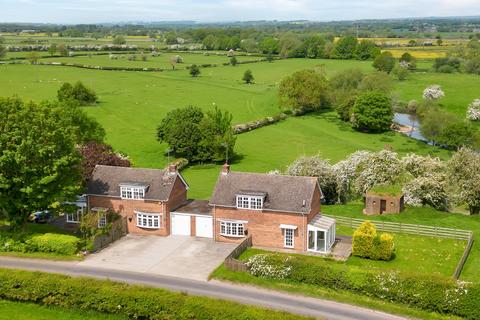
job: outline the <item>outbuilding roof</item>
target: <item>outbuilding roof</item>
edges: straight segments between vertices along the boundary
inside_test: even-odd
[[[236,195],[247,195],[264,196],[264,201],[263,210],[274,211],[280,211],[298,213],[308,213],[311,209],[311,205],[314,195],[315,189],[318,185],[318,179],[314,177],[291,176],[255,173],[235,172],[229,171],[228,173],[222,172],[218,178],[213,194],[210,201],[210,205],[229,207],[236,207]]]
[[[325,231],[328,231],[334,224],[335,226],[335,219],[321,215],[322,214],[318,214],[310,221],[309,225]]]
[[[167,201],[169,198],[176,180],[179,178],[188,190],[188,185],[178,171],[170,172],[169,170],[122,167],[113,166],[97,165],[92,174],[92,178],[87,185],[87,194],[92,195],[99,195],[116,197],[120,197],[120,186],[130,185],[133,186],[141,186],[146,188],[145,199],[154,200]]]

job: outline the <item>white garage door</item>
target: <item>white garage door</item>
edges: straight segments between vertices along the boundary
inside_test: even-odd
[[[171,217],[171,231],[172,235],[184,235],[189,236],[191,235],[190,224],[190,216],[186,215],[174,214],[172,212]]]
[[[196,236],[199,237],[203,237],[212,238],[213,236],[213,221],[212,217],[204,217],[196,216]]]

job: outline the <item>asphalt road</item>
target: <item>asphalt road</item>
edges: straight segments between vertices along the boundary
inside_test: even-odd
[[[84,276],[102,279],[109,279],[134,284],[138,284],[167,289],[174,291],[185,292],[192,295],[204,296],[229,300],[245,304],[254,305],[284,311],[295,314],[331,320],[399,320],[404,318],[368,309],[330,301],[262,289],[256,287],[239,285],[215,281],[208,282],[140,273],[81,266],[76,262],[62,262],[27,259],[4,257],[0,257],[0,267],[5,268],[31,270],[75,276]]]

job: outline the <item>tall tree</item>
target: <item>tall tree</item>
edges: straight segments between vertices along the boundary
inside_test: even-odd
[[[339,39],[335,46],[335,55],[337,58],[344,59],[351,59],[354,57],[356,50],[358,42],[356,37],[350,36],[346,36]]]
[[[376,57],[373,63],[373,67],[379,71],[389,73],[392,71],[395,66],[395,60],[391,52],[387,51],[382,53]]]
[[[26,103],[17,98],[0,98],[0,113],[5,116],[0,123],[0,148],[2,152],[0,159],[0,209],[15,228],[24,224],[31,213],[35,211],[57,206],[63,201],[71,199],[79,191],[80,173],[80,156],[75,148],[75,132],[61,107],[45,103],[38,105],[32,102]]]
[[[364,130],[372,132],[380,132],[389,130],[393,117],[393,113],[390,98],[381,92],[371,91],[373,92],[367,92],[357,97],[353,108],[352,121],[353,127],[359,130]]]
[[[117,153],[113,150],[111,146],[93,141],[92,141],[80,147],[80,152],[82,156],[83,177],[83,181],[86,182],[90,180],[92,176],[93,171],[96,165],[104,165],[126,167],[130,167],[131,165],[130,161]]]
[[[480,211],[480,157],[479,153],[467,148],[462,148],[452,156],[448,164],[449,176],[449,180],[454,189],[458,203],[467,205],[471,214],[478,214]]]

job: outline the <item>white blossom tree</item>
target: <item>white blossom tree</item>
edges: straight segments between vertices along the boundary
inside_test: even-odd
[[[423,176],[428,176],[440,172],[444,173],[446,169],[446,163],[437,157],[427,156],[423,156],[411,153],[401,159],[402,164],[405,170],[409,173],[415,178]]]
[[[404,185],[403,190],[405,202],[406,204],[414,206],[420,206],[429,205],[438,210],[448,210],[448,196],[446,175],[443,173],[433,173],[426,176],[419,176],[408,182]]]
[[[337,180],[333,169],[328,160],[324,160],[318,155],[310,157],[301,157],[288,166],[286,172],[287,175],[298,176],[305,176],[318,177],[319,184],[322,190],[326,203],[332,204],[336,202],[338,197],[337,194]]]
[[[429,85],[423,92],[423,98],[426,100],[437,100],[445,96],[444,92],[443,91],[439,85]]]
[[[369,156],[370,158],[371,153],[367,151],[358,151],[351,154],[344,160],[340,161],[333,166],[333,168],[337,181],[337,190],[338,198],[337,202],[344,203],[350,199],[355,193],[354,186],[355,180],[357,173],[357,169],[360,163],[363,163]]]
[[[448,164],[448,176],[455,192],[455,197],[458,203],[467,205],[469,208],[470,214],[478,214],[480,211],[480,154],[474,150],[464,147],[454,154]]]
[[[480,120],[480,99],[475,99],[473,102],[468,105],[467,113],[466,118],[469,120],[476,121]]]

